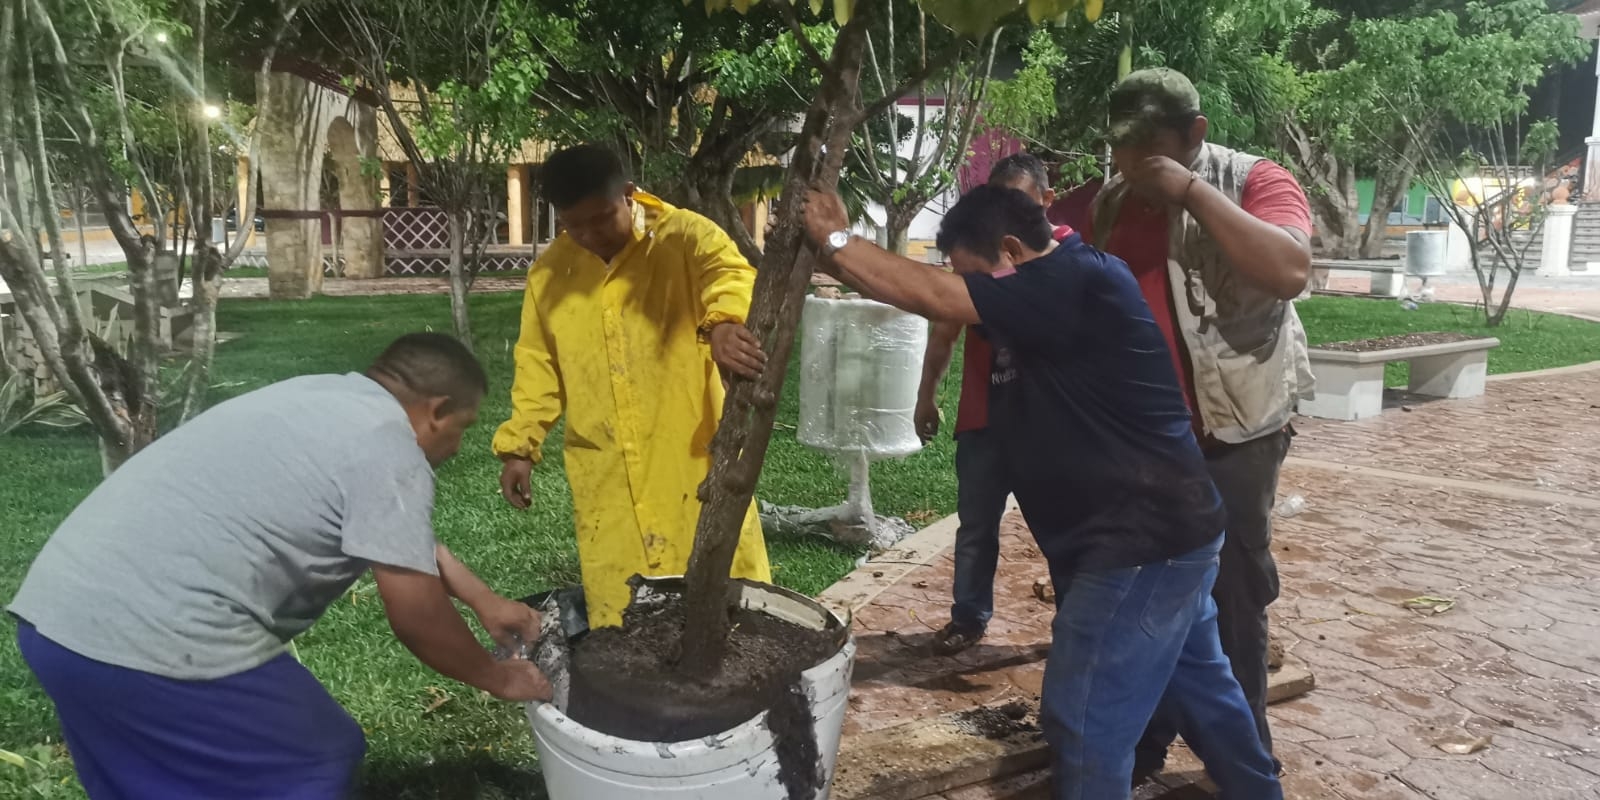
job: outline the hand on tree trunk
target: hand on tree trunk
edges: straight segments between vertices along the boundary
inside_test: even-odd
[[[767,359],[759,340],[744,324],[728,322],[717,325],[711,329],[709,336],[713,359],[724,373],[751,380],[758,378],[763,370]]]

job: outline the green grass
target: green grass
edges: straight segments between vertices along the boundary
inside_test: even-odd
[[[358,585],[297,643],[303,660],[369,732],[367,795],[377,798],[531,797],[540,788],[532,743],[519,708],[501,704],[431,673],[393,640],[369,579]],[[519,294],[473,297],[477,343],[495,388],[458,458],[440,469],[436,523],[440,537],[499,591],[516,596],[578,581],[570,495],[560,468],[560,432],[546,444],[547,463],[534,473],[536,505],[528,514],[511,511],[497,495],[498,462],[487,454],[493,426],[507,415],[512,343],[517,333]],[[217,384],[234,384],[212,392],[214,402],[299,374],[356,370],[398,334],[424,327],[448,329],[448,301],[440,296],[321,298],[305,302],[223,301],[219,328],[244,336],[219,348],[214,375]],[[12,597],[31,559],[66,513],[95,486],[99,461],[86,433],[27,430],[0,440],[0,462],[6,465],[0,491],[0,600]],[[793,430],[798,406],[796,384],[789,383],[759,496],[783,504],[831,505],[845,498],[845,475],[820,454],[797,444]],[[954,510],[953,444],[942,440],[914,458],[874,467],[874,500],[879,511],[926,521]],[[0,624],[0,748],[20,752],[57,739],[52,711],[19,658],[8,619]],[[772,537],[768,544],[778,584],[815,595],[852,569],[861,553],[815,538]],[[0,761],[0,797],[79,797],[68,761],[58,758],[34,776],[50,794],[33,793],[30,776]],[[426,710],[439,696],[450,699],[431,713]]]
[[[128,271],[126,262],[111,262],[102,264],[93,264],[76,269],[77,274],[88,276],[101,276]],[[225,274],[226,278],[268,278],[268,271],[265,267],[235,266],[226,270]],[[485,277],[504,278],[525,277],[527,273],[526,269],[486,272],[480,274]]]
[[[531,739],[519,711],[431,674],[393,640],[370,580],[360,583],[299,641],[301,657],[370,734],[366,795],[377,798],[482,798],[539,796],[541,791]],[[560,467],[560,431],[546,444],[547,463],[535,473],[536,509],[523,515],[507,508],[497,494],[498,463],[486,455],[493,426],[508,413],[505,390],[511,377],[510,349],[517,330],[518,295],[498,294],[473,297],[477,343],[495,388],[460,457],[440,470],[437,528],[441,537],[499,591],[519,595],[577,581],[570,498]],[[303,302],[223,301],[219,325],[244,337],[220,347],[216,364],[214,402],[298,374],[358,370],[396,334],[424,327],[447,328],[448,301],[439,295],[365,298],[321,298]],[[31,559],[60,520],[96,483],[99,462],[87,434],[27,429],[0,441],[0,543],[0,600],[12,597]],[[0,797],[81,798],[62,751],[43,748],[58,736],[50,706],[19,659],[8,620],[0,624],[0,747],[47,762],[26,772],[0,762]],[[1484,331],[1473,309],[1439,304],[1408,312],[1392,301],[1317,297],[1299,305],[1313,343],[1427,330]],[[763,500],[822,507],[843,499],[844,473],[826,458],[796,443],[797,389],[791,380],[782,399],[779,421],[760,486]],[[1490,331],[1505,343],[1490,356],[1490,372],[1512,372],[1600,359],[1600,324],[1514,311],[1506,326]],[[878,510],[923,521],[954,511],[953,443],[943,438],[915,457],[874,466],[873,493]],[[849,571],[860,554],[817,539],[774,538],[769,542],[777,583],[812,595]],[[951,421],[956,395],[953,375],[942,394]],[[1389,380],[1404,383],[1403,367]]]
[[[1488,369],[1490,374],[1524,372],[1600,360],[1600,324],[1563,316],[1514,309],[1508,313],[1501,327],[1485,328],[1482,311],[1473,307],[1431,302],[1409,311],[1393,300],[1325,297],[1318,296],[1297,303],[1310,344],[1354,340],[1414,332],[1446,331],[1499,338],[1501,346],[1489,352]],[[1400,363],[1387,366],[1385,378],[1388,386],[1405,386],[1409,373],[1408,364]]]

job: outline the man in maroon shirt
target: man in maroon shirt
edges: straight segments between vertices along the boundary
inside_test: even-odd
[[[962,383],[955,431],[959,526],[954,547],[955,567],[951,621],[935,635],[932,646],[934,653],[945,656],[967,649],[982,639],[993,612],[993,587],[999,549],[999,525],[1011,488],[1004,479],[997,445],[987,429],[991,346],[981,333],[969,327],[963,352]],[[961,326],[935,321],[930,332],[915,418],[916,429],[925,443],[937,435],[941,421],[936,394],[952,359],[954,345],[962,332]],[[1043,162],[1029,153],[1016,153],[995,164],[987,181],[990,186],[1020,190],[1048,209],[1056,199]],[[1073,233],[1070,227],[1059,226],[1053,231],[1058,242]]]
[[[1305,290],[1310,272],[1310,213],[1306,196],[1294,177],[1277,163],[1205,142],[1207,126],[1194,85],[1178,72],[1157,69],[1133,73],[1118,84],[1111,97],[1111,141],[1117,174],[1099,193],[1081,227],[1087,240],[1128,263],[1168,344],[1211,475],[1224,501],[1229,522],[1215,588],[1222,644],[1255,715],[1263,744],[1272,749],[1266,711],[1268,629],[1267,608],[1278,596],[1278,575],[1271,553],[1271,519],[1279,472],[1293,434],[1288,424],[1295,402],[1310,387],[1303,332],[1291,302]],[[1159,770],[1176,732],[1175,721],[1159,710],[1139,747],[1136,779]]]

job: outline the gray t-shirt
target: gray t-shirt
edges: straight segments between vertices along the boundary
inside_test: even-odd
[[[311,626],[373,562],[437,575],[432,517],[435,478],[401,405],[385,388],[365,376],[313,375],[285,381],[220,404],[147,447],[98,487],[60,526],[35,560],[9,610],[56,643],[93,660],[183,680],[212,680],[254,668],[283,652],[288,641]]]

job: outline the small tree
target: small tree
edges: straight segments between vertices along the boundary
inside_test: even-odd
[[[17,307],[51,374],[96,429],[107,473],[157,437],[162,393],[158,310],[164,293],[158,285],[157,258],[168,253],[167,217],[209,215],[218,182],[213,170],[212,115],[204,113],[219,85],[210,69],[223,33],[213,28],[210,4],[203,0],[114,4],[27,0],[0,1],[0,275],[11,286]],[[94,335],[63,245],[55,163],[74,165],[62,178],[82,180],[122,249],[128,265],[134,335],[126,351]],[[208,226],[190,225],[193,250],[193,351],[182,394],[181,420],[198,412],[208,385],[218,284],[222,269],[241,253],[243,238],[223,253],[210,242]],[[298,9],[298,0],[252,6],[263,14],[266,40],[243,50],[269,70],[275,42]],[[147,200],[153,235],[140,230],[127,202],[130,182]],[[141,137],[156,109],[167,110],[171,136],[158,143]]]
[[[530,55],[532,38],[529,27],[542,19],[514,0],[470,0],[441,14],[438,6],[425,0],[391,0],[383,4],[341,0],[338,23],[320,25],[334,50],[341,41],[350,44],[355,71],[379,102],[390,128],[417,173],[420,187],[446,214],[449,227],[449,272],[452,317],[455,335],[470,347],[472,343],[468,296],[483,249],[496,229],[499,185],[509,160],[534,133],[536,117],[527,100],[544,80],[544,64]]]
[[[703,504],[687,575],[686,624],[679,670],[688,675],[715,675],[721,667],[729,630],[728,603],[729,575],[740,532],[766,454],[814,258],[803,237],[803,200],[813,184],[829,190],[837,186],[854,130],[925,80],[927,73],[914,73],[873,103],[862,103],[860,85],[870,29],[882,17],[884,0],[834,0],[833,11],[841,26],[830,55],[825,58],[804,32],[799,10],[787,0],[769,0],[783,15],[811,65],[822,74],[822,82],[810,106],[790,161],[783,195],[779,198],[772,233],[759,269],[747,325],[763,343],[768,366],[757,380],[734,379],[712,445],[713,465],[699,493]],[[988,35],[1005,17],[1023,12],[1024,0],[923,0],[923,5],[960,33]],[[1026,0],[1027,11],[1035,21],[1058,16],[1077,6],[1077,0]],[[742,0],[707,0],[712,11],[736,2],[742,10],[748,4]],[[822,13],[825,2],[811,0],[812,11]]]
[[[1479,285],[1485,324],[1491,328],[1502,324],[1534,243],[1540,240],[1552,199],[1543,179],[1551,166],[1559,134],[1554,121],[1545,120],[1527,124],[1519,115],[1453,136],[1437,133],[1433,139],[1420,138],[1427,132],[1408,120],[1403,124],[1419,138],[1410,150],[1417,154],[1415,173],[1432,195],[1439,199],[1450,222],[1466,234],[1470,261]]]
[[[975,45],[935,27],[931,36],[926,11],[905,0],[896,0],[886,5],[884,24],[868,37],[868,68],[870,96],[881,97],[899,86],[899,77],[908,73],[933,71],[939,63],[952,65],[942,70],[941,98],[930,98],[926,81],[916,88],[911,118],[901,111],[899,97],[879,116],[861,127],[848,167],[855,174],[867,177],[867,190],[885,214],[886,248],[904,253],[909,226],[928,203],[953,187],[959,167],[966,162],[990,84],[999,30]],[[896,12],[914,17],[909,37],[896,27]],[[902,146],[909,140],[910,152],[902,154]]]

